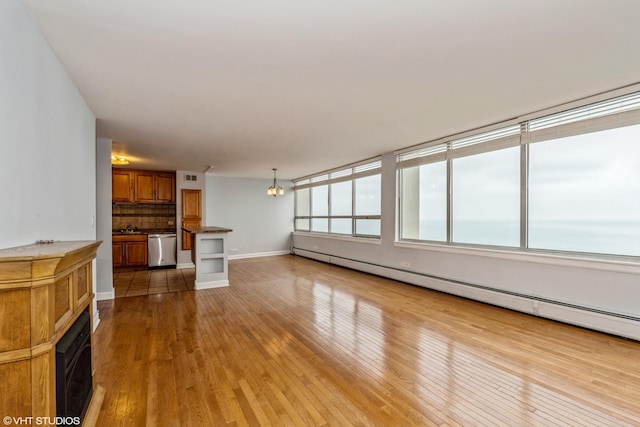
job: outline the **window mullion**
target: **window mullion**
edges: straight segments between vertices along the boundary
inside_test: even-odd
[[[522,137],[527,133],[528,122],[524,122],[521,126],[520,164],[520,229],[520,249],[523,250],[527,249],[528,245],[528,207],[529,193],[529,144],[525,143],[525,138]]]
[[[356,216],[355,212],[356,198],[356,179],[354,179],[353,178],[351,187],[352,191],[351,201],[352,203],[351,217],[352,219],[352,236],[356,236],[356,220],[355,216]]]
[[[452,208],[453,200],[452,190],[453,182],[453,172],[452,168],[453,164],[452,157],[451,143],[448,143],[447,153],[446,157],[447,169],[446,185],[447,187],[447,195],[446,230],[446,240],[449,244],[453,242],[452,235],[453,230],[452,225],[453,212]]]
[[[396,235],[395,240],[403,240],[403,219],[402,196],[401,192],[403,188],[403,174],[400,169],[396,169],[396,226]]]
[[[331,231],[332,223],[331,218],[333,213],[332,210],[331,198],[332,186],[331,184],[327,184],[327,209],[328,217],[327,222],[328,220],[327,229],[329,234],[331,234],[332,230]]]
[[[312,217],[314,212],[313,209],[313,198],[312,189],[309,189],[309,213],[310,217]],[[310,218],[309,223],[309,231],[311,231],[313,230],[312,223],[313,222],[312,218]]]

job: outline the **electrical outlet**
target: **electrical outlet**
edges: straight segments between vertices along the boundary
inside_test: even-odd
[[[409,268],[410,266],[410,262],[406,261],[401,261],[400,264],[401,267],[404,267]]]
[[[169,220],[168,223],[168,225],[174,225],[174,221]]]
[[[238,249],[236,248],[230,248],[230,252],[233,253],[237,253],[238,251]]]

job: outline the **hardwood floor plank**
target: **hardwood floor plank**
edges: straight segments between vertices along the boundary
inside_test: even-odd
[[[183,270],[120,272],[113,279],[126,289],[126,294],[140,293],[145,295],[100,302],[101,323],[95,336],[97,382],[105,388],[105,399],[97,423],[102,426],[215,426],[219,425],[408,426],[640,426],[640,343],[546,320],[369,275],[292,256],[230,261],[230,287],[192,292],[194,272]],[[160,293],[164,286],[173,293]]]

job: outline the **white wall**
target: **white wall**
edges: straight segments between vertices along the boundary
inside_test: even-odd
[[[395,156],[391,152],[382,157],[382,228],[380,241],[358,239],[332,238],[305,233],[294,233],[293,247],[303,249],[299,253],[326,261],[394,278],[419,285],[522,311],[633,338],[640,339],[640,267],[637,263],[563,257],[516,252],[456,248],[433,245],[402,244],[396,242],[396,181]],[[609,316],[592,310],[613,313],[620,316]],[[563,304],[585,308],[580,310]],[[374,265],[389,267],[381,269]]]
[[[202,216],[204,225],[206,215],[206,177],[204,173],[200,173],[189,171],[178,170],[176,173],[176,219],[177,241],[177,264],[178,268],[185,267],[192,267],[194,266],[191,260],[191,250],[182,250],[182,235],[181,231],[182,217],[182,206],[181,189],[190,189],[201,190],[202,194]],[[185,181],[185,173],[196,177],[196,181]]]
[[[207,195],[205,225],[210,226],[219,226],[233,229],[228,238],[229,257],[233,258],[266,255],[288,252],[291,245],[291,233],[293,229],[293,219],[294,201],[291,182],[279,181],[279,184],[285,188],[285,195],[274,198],[266,194],[267,188],[272,184],[272,180],[240,178],[229,178],[206,175],[206,191]]]
[[[112,260],[112,202],[111,197],[112,191],[111,154],[112,140],[108,139],[96,139],[96,196],[97,200],[96,209],[96,239],[104,241],[98,249],[96,261],[97,276],[96,297],[97,300],[114,299]]]
[[[96,239],[96,230],[94,224],[96,212],[95,163],[95,118],[24,7],[20,0],[2,0],[0,6],[0,143],[2,162],[0,169],[0,248],[29,244],[39,239],[72,240]]]
[[[2,161],[0,172],[0,248],[4,248],[30,244],[40,239],[67,240],[96,240],[96,165],[95,118],[21,2],[17,0],[2,0],[0,4],[0,154]],[[92,306],[95,328],[100,321],[95,299]],[[92,292],[96,293],[97,269],[94,261]]]

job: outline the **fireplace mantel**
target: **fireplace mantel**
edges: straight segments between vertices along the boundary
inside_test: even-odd
[[[101,241],[66,241],[36,244],[0,250],[0,379],[0,415],[12,417],[56,417],[56,408],[55,345],[83,311],[87,311],[93,324],[91,303],[93,298],[92,285],[92,263]],[[96,393],[95,379],[93,380],[94,400],[100,399],[101,393]]]

